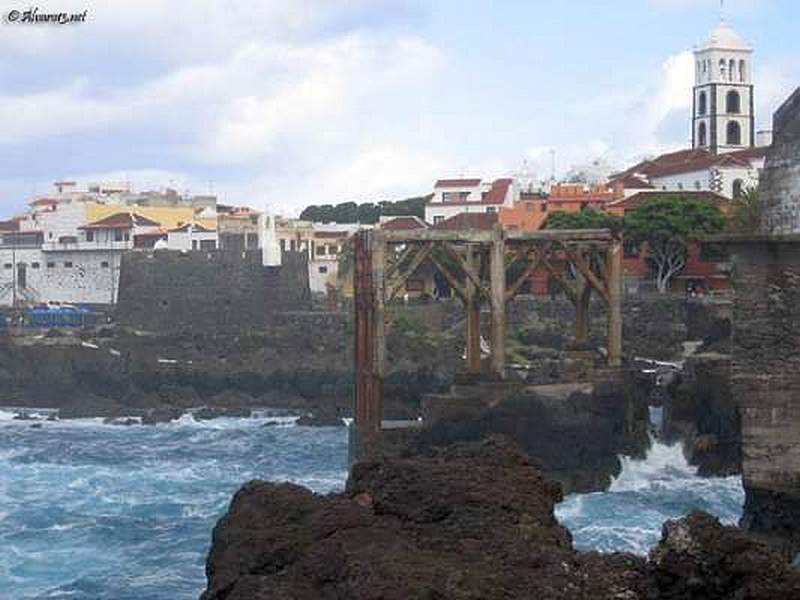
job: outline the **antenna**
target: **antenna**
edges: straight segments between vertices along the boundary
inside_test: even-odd
[[[720,0],[720,20],[723,21],[725,20],[725,0]]]

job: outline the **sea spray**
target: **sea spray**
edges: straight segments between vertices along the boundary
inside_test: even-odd
[[[622,470],[607,492],[569,495],[556,509],[556,515],[572,532],[576,547],[607,552],[622,551],[644,554],[659,541],[663,521],[680,517],[695,509],[703,510],[717,516],[725,524],[736,524],[742,513],[744,494],[740,477],[704,478],[697,476],[697,470],[686,461],[680,444],[667,445],[653,437],[651,447],[643,461],[621,456]]]

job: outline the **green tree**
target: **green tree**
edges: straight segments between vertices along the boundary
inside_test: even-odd
[[[751,234],[758,233],[761,229],[761,225],[762,205],[757,188],[753,187],[749,187],[737,198],[733,200],[733,206],[729,228],[733,233],[744,234]]]
[[[354,202],[346,202],[335,205],[310,205],[301,212],[300,219],[314,222],[353,223],[373,224],[378,222],[381,216],[402,216],[411,215],[424,219],[425,213],[425,207],[432,195],[427,195],[404,199],[399,201],[383,201],[376,203],[369,202],[358,204]]]
[[[585,209],[577,212],[573,212],[555,211],[549,214],[544,226],[545,229],[610,229],[616,232],[623,228],[623,221],[622,217],[602,212],[592,209]]]
[[[664,293],[668,288],[671,279],[685,268],[687,253],[687,246],[690,242],[703,240],[706,236],[720,233],[725,225],[725,220],[719,209],[715,205],[681,196],[664,196],[654,193],[652,198],[625,216],[624,231],[626,238],[638,245],[646,244],[648,259],[653,267],[659,292]]]

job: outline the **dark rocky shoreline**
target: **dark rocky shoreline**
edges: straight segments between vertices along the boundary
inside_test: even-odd
[[[251,481],[236,493],[228,512],[216,525],[207,564],[208,587],[201,600],[315,599],[418,598],[454,599],[565,598],[646,600],[739,598],[780,600],[800,597],[800,575],[788,567],[779,556],[735,528],[721,526],[714,518],[700,512],[664,525],[662,540],[647,559],[629,554],[584,553],[573,550],[570,533],[557,522],[552,509],[561,498],[560,486],[547,480],[522,451],[505,437],[490,437],[478,441],[436,448],[417,456],[355,464],[344,493],[322,497],[296,485]]]

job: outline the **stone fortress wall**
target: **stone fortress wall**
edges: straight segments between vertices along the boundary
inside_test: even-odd
[[[219,250],[185,252],[169,251],[137,252],[126,253],[122,259],[119,296],[116,318],[122,324],[144,330],[159,332],[194,331],[203,332],[223,330],[232,331],[266,327],[272,313],[282,311],[310,310],[310,293],[308,285],[308,269],[304,253],[284,252],[282,267],[263,267],[260,251],[229,251]]]

